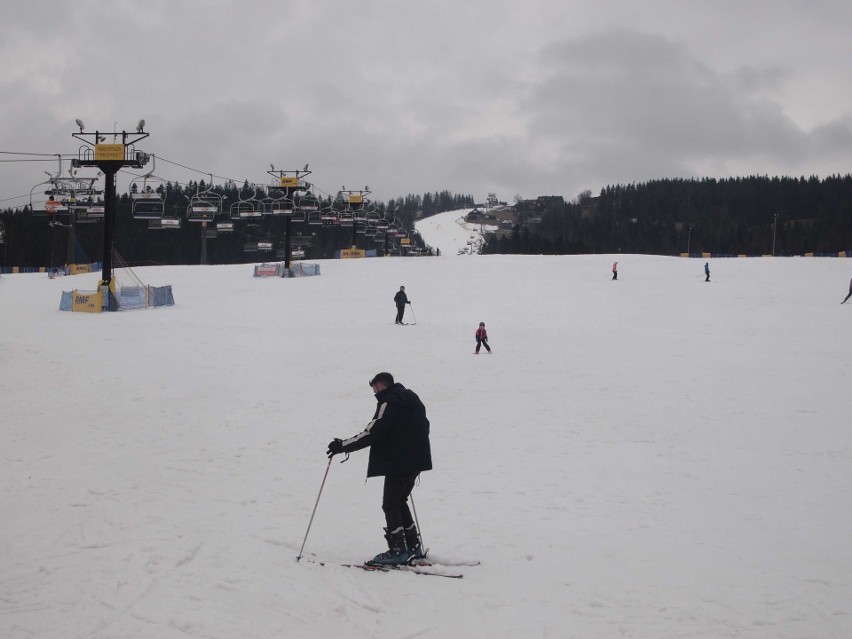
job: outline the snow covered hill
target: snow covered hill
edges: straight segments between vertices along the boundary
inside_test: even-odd
[[[426,224],[420,230],[446,257],[325,261],[320,278],[252,279],[252,265],[148,267],[135,271],[148,285],[174,285],[175,307],[100,315],[58,312],[61,290],[93,288],[98,274],[49,280],[45,275],[4,275],[0,282],[0,396],[2,400],[0,487],[0,637],[218,638],[510,637],[773,638],[852,636],[852,431],[849,422],[852,305],[840,306],[852,272],[848,259],[715,259],[708,284],[696,259],[619,255],[619,281],[609,279],[613,256],[455,256],[459,236],[432,238]],[[431,420],[434,470],[424,474],[413,496],[426,543],[437,558],[482,560],[460,580],[362,572],[337,565],[369,558],[383,548],[380,480],[365,481],[367,451],[331,466],[306,547],[306,558],[326,563],[295,562],[327,464],[327,441],[362,430],[375,408],[368,378],[384,369],[421,394]],[[395,327],[392,296],[405,284],[418,324]],[[473,356],[473,330],[486,321],[495,354]]]
[[[417,221],[415,226],[427,243],[435,249],[439,249],[442,257],[458,255],[460,250],[465,250],[469,256],[471,246],[478,246],[482,241],[479,224],[473,224],[465,222],[464,218],[471,208],[467,208],[442,213]],[[496,227],[483,226],[483,230],[487,231]]]

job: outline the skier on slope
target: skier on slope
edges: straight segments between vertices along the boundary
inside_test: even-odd
[[[479,354],[481,346],[484,345],[488,353],[491,353],[491,349],[488,343],[488,337],[484,322],[480,322],[478,327],[475,333],[476,345],[475,354]]]
[[[845,303],[851,296],[852,298],[852,280],[851,278],[849,288],[849,292],[846,297],[841,304]]]
[[[405,310],[405,305],[410,303],[405,292],[405,287],[401,286],[399,291],[395,294],[394,299],[397,308],[397,312],[395,324],[403,324],[403,317]]]
[[[705,282],[709,282],[710,280],[710,273],[709,262],[705,262],[704,268],[705,276]]]
[[[618,274],[618,263],[619,262],[615,261],[612,266],[612,280],[617,280]]]
[[[430,426],[425,407],[415,392],[396,382],[389,372],[380,372],[369,382],[377,401],[377,407],[372,419],[363,432],[347,439],[336,438],[329,443],[327,453],[329,457],[342,453],[349,453],[370,446],[367,477],[384,476],[382,508],[386,519],[385,537],[389,550],[375,556],[371,563],[386,565],[400,565],[425,556],[417,529],[407,502],[420,472],[432,469],[429,435]]]

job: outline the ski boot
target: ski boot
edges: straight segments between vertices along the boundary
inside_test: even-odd
[[[391,532],[385,527],[385,537],[388,544],[389,550],[377,555],[368,563],[375,565],[385,565],[394,566],[407,564],[411,560],[411,555],[406,545],[404,529],[401,526]]]
[[[426,549],[422,548],[416,526],[413,522],[411,525],[405,528],[404,532],[406,544],[409,550],[410,557],[410,561],[422,559],[426,558]]]

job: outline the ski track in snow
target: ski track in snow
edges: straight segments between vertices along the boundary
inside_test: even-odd
[[[252,265],[147,267],[134,270],[147,285],[174,285],[175,307],[95,316],[58,312],[61,290],[93,288],[99,273],[50,280],[43,274],[0,275],[0,395],[3,399],[0,500],[0,637],[266,638],[271,637],[500,637],[775,638],[852,636],[851,434],[848,424],[852,307],[842,306],[852,262],[843,259],[767,258],[711,260],[713,283],[703,283],[703,260],[618,254],[619,280],[610,281],[613,256],[456,256],[459,242],[471,234],[454,211],[417,223],[428,243],[442,249],[442,257],[323,261],[320,278],[252,279]],[[304,553],[326,566],[296,560],[324,472],[326,442],[361,430],[375,404],[366,381],[381,369],[421,394],[431,420],[434,466],[413,493],[425,541],[438,558],[482,561],[460,569],[462,580],[425,578],[403,573],[367,573],[334,565],[368,559],[382,549],[381,480],[365,481],[367,451],[331,466]],[[392,296],[401,284],[409,294],[418,325],[397,330]],[[478,321],[486,321],[494,354],[471,357]]]

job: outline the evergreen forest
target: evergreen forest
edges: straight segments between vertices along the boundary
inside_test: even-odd
[[[835,254],[852,250],[852,175],[822,178],[754,176],[722,179],[668,179],[604,187],[596,197],[587,190],[568,203],[560,197],[542,197],[532,201],[533,210],[518,214],[513,229],[487,235],[481,252],[504,254],[587,254],[599,253],[753,255]],[[67,225],[49,224],[48,216],[36,215],[27,207],[3,210],[3,266],[38,267],[74,262],[100,261],[102,254],[102,224],[76,224],[72,236]],[[183,220],[180,229],[151,230],[146,222],[131,217],[132,198],[126,193],[119,196],[113,246],[129,265],[170,264],[199,264],[202,260],[202,225]],[[250,222],[241,220],[234,223],[234,230],[206,240],[206,262],[212,264],[244,263],[280,260],[284,220],[277,216],[266,216]],[[443,191],[400,197],[374,206],[376,211],[408,231],[413,246],[425,246],[414,230],[414,220],[445,211],[475,207],[474,197]],[[337,250],[350,247],[377,248],[371,238],[355,234],[352,229],[332,225],[314,226],[303,223],[291,225],[291,236],[300,236],[306,259],[332,258]],[[163,190],[166,217],[183,217],[191,195],[208,188],[202,181],[183,186],[167,183]],[[231,185],[209,187],[224,198],[224,212],[233,203],[252,196],[250,185]],[[319,202],[325,210],[340,210],[346,203],[330,198]],[[257,252],[257,242],[273,245],[269,252]]]
[[[511,232],[492,235],[483,248],[482,253],[562,254],[611,253],[659,254],[664,255],[707,253],[718,255],[769,255],[834,254],[852,249],[852,175],[804,178],[755,176],[725,179],[663,179],[637,184],[606,186],[596,198],[588,190],[569,203],[557,198],[539,198],[535,225],[522,217]]]
[[[172,264],[200,264],[204,255],[208,264],[248,263],[279,260],[283,257],[284,216],[266,215],[252,219],[234,221],[232,232],[215,233],[203,241],[201,223],[186,221],[186,210],[191,198],[199,192],[213,192],[222,197],[222,214],[217,221],[230,219],[227,214],[234,203],[247,200],[256,195],[255,188],[246,183],[240,188],[233,184],[209,187],[202,181],[184,186],[168,183],[161,187],[166,218],[181,218],[181,228],[150,229],[148,220],[135,219],[131,214],[132,200],[128,192],[118,196],[112,246],[129,266]],[[2,215],[5,243],[0,248],[4,266],[25,268],[50,267],[67,263],[100,262],[103,254],[103,223],[76,223],[71,230],[68,215],[39,215],[25,207],[18,210],[4,210]],[[305,250],[305,259],[333,258],[337,250],[353,247],[390,251],[390,245],[379,245],[373,238],[353,232],[353,228],[330,224],[310,224],[305,220],[290,223],[291,246]],[[368,203],[371,211],[407,230],[413,247],[424,247],[423,240],[413,231],[415,217],[473,206],[473,198],[444,191],[396,198],[386,203]],[[346,211],[346,203],[342,198],[319,200],[320,208],[326,211]],[[272,246],[267,250],[258,250],[258,243]]]

